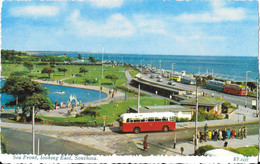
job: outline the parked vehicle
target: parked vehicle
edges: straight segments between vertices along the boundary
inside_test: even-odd
[[[188,84],[196,84],[196,79],[194,77],[186,76],[182,76],[181,79],[181,83]]]
[[[162,82],[163,81],[162,78],[160,78],[156,80],[158,81],[156,82]]]
[[[123,132],[132,132],[137,133],[147,131],[161,131],[165,132],[171,130],[175,130],[176,127],[175,114],[171,112],[157,112],[153,113],[125,113],[120,116],[120,122],[119,120],[120,126],[120,130]]]
[[[225,84],[223,88],[223,92],[226,93],[232,94],[235,95],[242,95],[240,96],[246,95],[246,88],[235,84]]]
[[[208,80],[206,84],[206,88],[209,89],[210,89],[222,92],[223,91],[223,87],[225,83],[225,82],[213,80]]]
[[[177,84],[172,81],[169,81],[168,84],[173,86]]]

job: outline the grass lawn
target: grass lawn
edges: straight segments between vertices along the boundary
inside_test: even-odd
[[[135,77],[139,72],[140,71],[134,70],[129,70],[130,75],[134,78],[135,78]]]
[[[257,144],[256,146],[242,147],[234,149],[233,151],[237,153],[243,154],[245,156],[257,156],[259,151],[259,148]],[[229,150],[232,151],[232,150],[233,149]]]
[[[52,80],[60,80],[66,78],[68,78],[65,82],[69,83],[73,81],[76,83],[84,84],[85,80],[86,79],[101,79],[102,74],[101,73],[102,67],[100,66],[91,66],[71,65],[56,65],[55,69],[54,67],[55,73],[51,74],[50,79],[48,74],[41,74],[40,72],[45,66],[35,64],[32,72],[28,75],[33,78],[43,80],[41,79]],[[125,67],[123,66],[115,66],[114,68],[111,66],[104,66],[103,69],[103,78],[100,82],[107,86],[112,85],[112,81],[110,79],[106,79],[105,76],[109,74],[115,74],[118,78],[117,82],[116,80],[116,85],[121,85],[128,81],[127,80],[124,73]],[[2,70],[2,75],[5,76],[9,76],[12,72],[17,71],[28,71],[28,69],[21,64],[16,65],[14,64],[2,64],[3,72]],[[79,69],[80,67],[84,67],[89,71],[84,74],[85,73],[79,73]],[[65,77],[63,72],[59,72],[58,69],[60,67],[64,67],[68,70],[65,74]],[[98,83],[91,83],[91,85],[99,85],[99,81]],[[71,77],[72,74],[78,76],[76,77]]]
[[[106,124],[110,124],[118,120],[120,115],[127,112],[129,106],[132,105],[136,105],[137,103],[137,99],[129,99],[129,100],[117,102],[101,105],[100,116],[97,117],[97,123],[100,125],[104,124],[103,123],[102,116],[107,116]],[[62,122],[72,122],[81,124],[82,123],[89,123],[90,125],[94,125],[94,121],[93,120],[90,116],[86,115],[81,117],[74,118],[70,117],[51,117],[40,115],[35,116],[43,119],[52,121],[59,122],[57,124],[61,125]],[[142,98],[141,101],[142,106],[153,105],[162,105],[164,104],[164,100],[162,99],[146,98]],[[116,107],[116,104],[118,104],[118,107]]]

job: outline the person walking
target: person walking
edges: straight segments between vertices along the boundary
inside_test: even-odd
[[[204,131],[205,133],[208,129],[208,127],[207,122],[204,127]]]
[[[204,142],[203,141],[203,138],[204,136],[202,131],[200,131],[200,143]]]
[[[145,151],[148,147],[148,136],[147,134],[144,138],[143,147],[143,148]]]

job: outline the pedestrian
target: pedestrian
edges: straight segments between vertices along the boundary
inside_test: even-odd
[[[196,145],[197,143],[197,146],[200,141],[200,134],[201,133],[197,132],[197,140]]]
[[[184,149],[184,147],[182,147],[180,148],[181,152],[181,155],[183,155]]]
[[[243,140],[244,136],[244,127],[242,127],[241,130],[241,137]]]
[[[204,136],[202,131],[198,132],[200,133],[200,143],[204,142],[203,141]]]
[[[231,130],[229,128],[227,131],[227,138],[229,139],[231,135]]]
[[[215,129],[213,129],[212,134],[212,140],[216,140],[215,139],[216,132]]]
[[[208,127],[207,122],[204,127],[204,131],[205,133],[208,129]]]
[[[195,143],[195,133],[193,133],[193,139],[192,142],[194,146]]]
[[[112,99],[114,96],[114,91],[112,94]]]
[[[219,131],[220,130],[216,129],[216,133],[215,140],[217,141],[219,137]]]
[[[158,91],[155,91],[156,96],[158,93]]]
[[[225,128],[222,132],[223,140],[225,140],[227,135],[226,130]]]
[[[241,139],[241,128],[239,128],[238,131],[238,139]]]
[[[244,126],[244,138],[246,138],[247,134],[247,128],[248,127]]]
[[[148,136],[147,134],[144,138],[143,147],[143,148],[145,151],[148,147]]]
[[[174,140],[173,149],[177,148],[176,147],[176,137],[175,135]]]
[[[208,133],[209,132],[205,131],[204,136],[205,142],[207,142],[208,137]]]
[[[235,133],[234,127],[231,132],[232,133],[231,136],[233,140],[236,135],[236,131]]]
[[[212,135],[212,133],[210,129],[208,132],[208,139],[210,142]]]
[[[226,140],[224,143],[224,147],[227,147],[228,143]]]
[[[219,131],[218,134],[219,132],[218,139],[221,140],[223,139],[222,132],[220,129]]]

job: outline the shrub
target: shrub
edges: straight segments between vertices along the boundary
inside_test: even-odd
[[[205,146],[201,146],[195,151],[195,155],[201,156],[205,154],[206,151],[214,149],[215,148],[211,145],[203,145]]]
[[[138,95],[138,91],[135,90],[127,87],[125,86],[117,86],[118,89],[123,89],[121,90],[127,91],[131,93],[133,93],[137,95]],[[142,92],[140,92],[140,96],[145,96],[146,94]]]
[[[229,101],[224,101],[226,102],[222,103],[222,109],[226,110],[226,109],[230,108],[231,104]]]
[[[77,77],[81,77],[83,75],[79,74],[74,75]]]
[[[7,146],[7,142],[4,138],[2,134],[3,133],[0,133],[1,139],[1,149],[2,153],[7,153],[8,151]]]
[[[203,110],[205,109],[199,109],[198,117],[198,121],[213,120],[221,119],[219,116],[213,113],[208,113]],[[196,112],[195,112],[192,117],[191,121],[195,121],[196,119]]]

